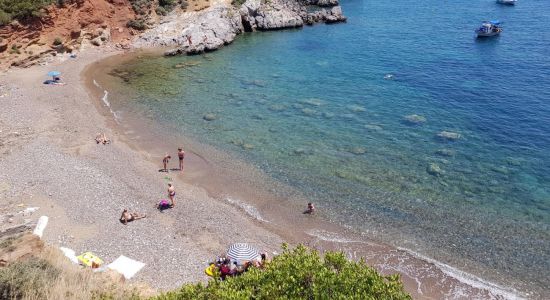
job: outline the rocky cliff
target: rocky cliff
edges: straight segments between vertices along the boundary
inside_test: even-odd
[[[231,43],[237,35],[245,31],[266,30],[273,30],[300,27],[305,24],[309,25],[319,22],[332,23],[345,21],[346,19],[337,0],[248,0],[238,9],[229,3],[221,1],[216,2],[208,9],[201,12],[168,16],[159,26],[147,31],[135,40],[134,47],[171,47],[165,55],[188,54],[194,54],[217,49],[222,46]]]

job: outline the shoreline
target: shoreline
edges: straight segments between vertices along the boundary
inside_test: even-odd
[[[210,169],[206,176],[201,175],[216,183],[202,181],[193,173],[187,183],[204,189],[218,201],[224,203],[231,202],[239,208],[242,213],[256,219],[257,225],[280,236],[291,243],[304,243],[322,250],[346,250],[351,258],[358,258],[357,252],[363,253],[369,263],[386,274],[399,271],[405,284],[406,289],[415,298],[435,299],[444,296],[449,296],[454,290],[463,289],[465,285],[478,292],[475,296],[485,298],[501,297],[512,299],[521,299],[518,291],[508,289],[473,275],[404,248],[396,248],[373,240],[329,221],[316,219],[310,222],[300,221],[287,217],[300,208],[276,195],[270,195],[269,201],[259,201],[254,196],[254,192],[242,195],[235,200],[231,200],[236,191],[230,192],[223,188],[229,183],[234,184],[234,181],[212,180],[213,178],[227,176],[220,171],[228,166],[219,167],[220,161],[211,162],[204,159],[202,153],[207,145],[202,145],[187,138],[177,137],[167,133],[162,140],[157,137],[157,142],[168,144],[167,140],[182,138],[201,150],[191,152],[204,164],[197,163],[194,168],[206,167]],[[410,267],[424,268],[437,273],[436,280],[428,278],[435,275],[420,274],[423,278],[417,278],[410,274]],[[290,226],[285,229],[275,228],[289,222],[299,228],[316,225],[300,233],[292,232]],[[140,132],[139,138],[148,130],[148,126],[136,127],[136,123],[129,122],[124,125],[132,128],[131,132]],[[404,259],[408,263],[404,266],[387,266],[387,253],[396,256],[391,258],[395,264],[399,264],[398,259]],[[155,147],[141,147],[141,151],[152,152],[159,150],[155,143]],[[146,139],[162,134],[157,131],[153,134],[149,133]],[[137,141],[127,135],[127,141],[131,144]],[[346,244],[360,244],[347,250]],[[279,208],[274,208],[273,200],[283,202],[277,204]],[[264,192],[255,194],[264,196],[274,193]],[[342,238],[332,238],[341,233],[346,235]],[[443,285],[436,283],[438,279],[447,282]],[[144,53],[140,52],[131,54],[138,57]],[[437,285],[439,290],[434,289],[430,284]],[[263,173],[252,166],[255,172]],[[177,143],[170,143],[174,149]],[[143,116],[135,117],[141,121]],[[328,233],[328,238],[322,234]],[[262,179],[267,176],[261,174]],[[147,121],[154,123],[153,119]]]

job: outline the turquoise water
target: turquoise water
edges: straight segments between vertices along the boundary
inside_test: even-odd
[[[304,191],[331,219],[399,246],[411,249],[483,276],[518,279],[514,286],[547,294],[546,282],[550,279],[550,49],[550,14],[547,1],[522,1],[515,7],[499,6],[491,0],[469,3],[428,0],[419,2],[350,0],[341,3],[349,20],[347,24],[321,25],[295,30],[246,34],[224,49],[201,56],[168,58],[160,57],[140,58],[116,69],[128,86],[140,96],[112,103],[119,110],[143,110],[162,125],[237,155],[258,165],[271,176]],[[498,38],[482,40],[474,39],[473,29],[486,19],[499,19],[504,22],[504,33]],[[455,141],[437,137],[442,130],[457,133],[461,136]],[[426,121],[415,125],[404,118],[414,114],[424,117]]]

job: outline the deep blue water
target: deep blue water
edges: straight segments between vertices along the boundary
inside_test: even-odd
[[[246,34],[224,49],[202,56],[168,58],[158,57],[142,58],[119,68],[131,72],[127,85],[140,96],[112,103],[118,110],[143,110],[164,125],[255,163],[272,176],[301,189],[332,219],[396,245],[406,247],[483,276],[485,272],[516,278],[524,287],[544,290],[550,275],[550,43],[550,5],[546,0],[521,1],[514,7],[501,6],[490,0],[468,2],[454,1],[384,1],[348,0],[341,3],[349,21],[345,24],[321,25],[295,30]],[[485,19],[500,19],[505,29],[500,37],[481,40],[474,38],[474,29]],[[458,133],[461,137],[454,142],[436,137],[442,131]],[[412,125],[403,118],[413,114],[425,117],[425,123]],[[439,176],[428,173],[429,166],[441,169]],[[215,121],[204,121],[205,114],[215,114]],[[386,74],[393,74],[393,80],[383,79]],[[188,64],[181,68],[173,67],[179,63]]]

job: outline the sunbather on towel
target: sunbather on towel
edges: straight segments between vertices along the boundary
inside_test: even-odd
[[[143,218],[147,217],[145,216],[147,215],[140,215],[137,213],[129,213],[127,209],[124,209],[120,218],[120,222],[122,222],[125,226],[129,222]]]
[[[110,143],[110,139],[107,138],[105,134],[106,133],[98,133],[95,139],[97,144],[102,143],[104,145],[108,144]]]

